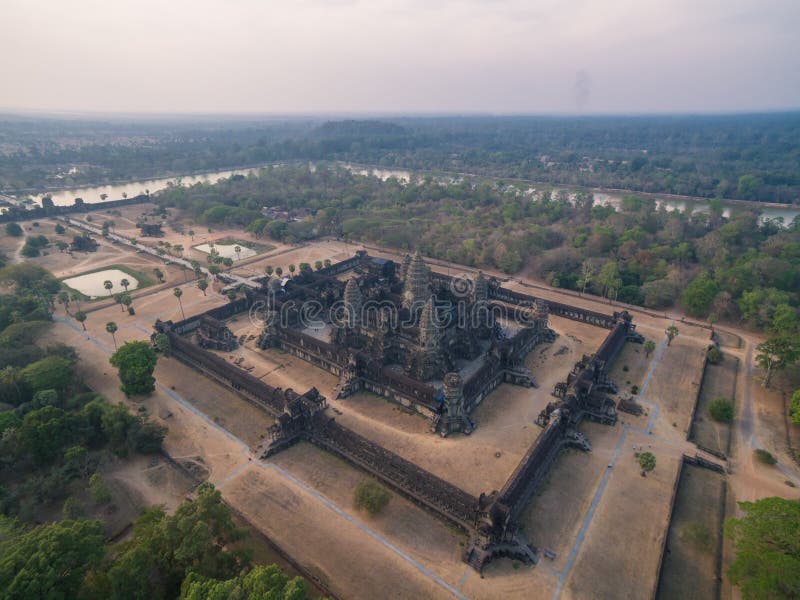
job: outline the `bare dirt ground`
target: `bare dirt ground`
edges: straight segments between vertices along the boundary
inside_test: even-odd
[[[714,421],[709,412],[709,405],[714,399],[722,397],[734,400],[739,359],[735,356],[726,355],[722,363],[718,365],[708,364],[705,373],[693,428],[693,438],[697,444],[725,454],[729,453],[730,446],[731,424]]]
[[[709,470],[685,464],[682,469],[667,541],[667,545],[656,597],[660,600],[682,600],[686,598],[694,598],[698,600],[712,600],[718,597],[718,583],[715,576],[721,537],[720,525],[724,510],[722,500],[725,484],[724,476]]]
[[[534,422],[539,413],[552,399],[551,393],[555,383],[564,380],[571,367],[584,354],[592,354],[607,333],[597,328],[553,316],[551,326],[560,334],[554,343],[536,347],[525,361],[536,377],[539,388],[524,388],[503,384],[481,403],[472,416],[478,428],[469,436],[455,435],[444,439],[430,434],[430,422],[425,418],[379,396],[367,393],[358,394],[343,400],[332,400],[332,406],[343,414],[335,417],[344,425],[473,494],[500,489],[541,430]],[[330,399],[338,378],[286,353],[273,350],[262,351],[255,347],[255,339],[231,353],[218,353],[229,360],[244,359],[241,365],[246,368],[253,367],[250,373],[273,385],[303,391],[313,386]],[[228,323],[235,335],[254,335],[260,326],[242,316]]]
[[[574,563],[564,583],[564,598],[651,598],[656,584],[661,557],[661,550],[670,516],[670,500],[682,454],[671,448],[654,444],[652,450],[657,457],[657,468],[645,478],[640,476],[632,445],[651,446],[651,437],[631,431],[612,469],[605,491],[598,504]],[[601,454],[610,453],[611,448],[595,446],[593,452]]]

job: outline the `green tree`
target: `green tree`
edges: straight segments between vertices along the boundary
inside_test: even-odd
[[[610,291],[613,290],[618,289],[619,274],[617,261],[607,261],[602,267],[597,277],[599,283],[602,287],[602,297],[610,297]]]
[[[719,287],[712,277],[708,273],[704,272],[693,279],[686,287],[681,297],[682,302],[690,315],[697,317],[703,317],[707,315],[711,304],[719,291]]]
[[[651,471],[655,468],[656,464],[656,459],[653,453],[649,452],[641,452],[638,457],[638,461],[641,469],[646,473]]]
[[[260,598],[275,600],[304,600],[308,599],[307,590],[307,585],[304,579],[300,577],[290,578],[274,564],[267,566],[258,565],[245,574],[240,574],[233,578],[222,581],[205,578],[192,571],[182,582],[180,600],[205,600],[241,598],[253,599]]]
[[[796,425],[800,425],[800,390],[796,390],[793,394],[790,401],[790,412],[791,422]]]
[[[709,413],[715,421],[729,423],[733,420],[734,414],[734,405],[731,399],[723,397],[717,397],[709,405]]]
[[[230,544],[242,538],[243,532],[235,527],[228,507],[222,503],[220,494],[211,484],[205,483],[198,486],[196,499],[180,505],[172,516],[168,516],[161,507],[154,507],[147,510],[137,519],[129,539],[120,546],[117,557],[99,580],[104,580],[110,591],[106,596],[117,598],[178,598],[182,583],[190,571],[199,579],[216,579],[223,580],[235,577],[250,563],[246,552],[226,550]]]
[[[273,267],[270,265],[266,265],[264,268],[265,273],[267,276],[271,276],[273,273]]]
[[[177,298],[183,319],[185,320],[185,315],[183,310],[181,298],[183,294],[183,291],[178,287],[174,287],[173,292],[174,296]]]
[[[107,504],[112,501],[111,491],[99,473],[94,473],[89,480],[89,489],[95,502],[100,505]]]
[[[65,444],[73,440],[79,428],[77,418],[54,406],[47,406],[26,414],[18,431],[18,439],[23,450],[30,453],[36,463],[40,465],[49,463],[56,457]]]
[[[357,510],[365,510],[372,516],[378,514],[386,505],[389,501],[390,497],[389,493],[384,486],[374,479],[370,478],[361,481],[356,487],[354,491],[354,505]]]
[[[14,222],[10,222],[5,224],[5,231],[7,235],[14,237],[19,237],[23,236],[24,232],[20,225]]]
[[[744,599],[800,598],[800,501],[771,497],[752,502],[738,502],[739,506],[744,513],[744,517],[726,520],[724,532],[733,542],[735,549],[735,558],[727,572],[733,584],[740,586]]]
[[[87,479],[89,468],[89,454],[87,448],[81,445],[76,445],[67,449],[64,454],[64,458],[68,468],[73,469],[79,474],[82,479]]]
[[[117,349],[117,345],[116,341],[115,334],[118,329],[118,327],[116,323],[112,321],[106,323],[106,331],[112,335],[115,350]]]
[[[112,293],[111,291],[113,288],[113,283],[109,280],[105,280],[103,283],[104,288],[108,291],[109,295],[109,297],[112,297]]]
[[[120,282],[120,285],[124,288],[125,292],[127,292],[130,285],[130,281],[126,278],[122,278]]]
[[[154,342],[156,349],[164,355],[166,356],[170,355],[171,345],[169,338],[166,334],[162,333],[157,333],[154,337]]]
[[[672,341],[678,336],[679,330],[677,326],[672,324],[665,330],[668,340],[668,346],[670,346]]]
[[[155,389],[155,381],[153,373],[157,360],[157,354],[150,344],[140,341],[124,343],[110,358],[110,363],[118,369],[122,392],[129,396],[133,395],[148,394]]]
[[[206,296],[206,290],[208,287],[208,281],[205,279],[199,279],[197,282],[197,287],[202,291],[204,296]]]
[[[654,341],[650,340],[648,340],[644,342],[644,346],[643,347],[646,355],[649,359],[650,354],[656,349],[656,345]]]
[[[3,597],[9,600],[26,600],[32,598],[76,598],[86,572],[99,564],[104,554],[104,533],[102,525],[98,521],[76,520],[66,520],[28,530],[22,529],[4,517],[0,518],[0,587],[3,591]]]
[[[787,336],[780,335],[772,337],[756,346],[757,353],[755,357],[756,362],[765,372],[765,376],[762,384],[764,388],[769,386],[772,374],[776,371],[781,370],[796,361],[800,352],[796,341]]]
[[[74,375],[74,364],[71,360],[55,355],[51,355],[28,365],[23,370],[23,377],[33,391],[52,389],[60,391],[64,391],[72,384]]]
[[[158,268],[154,268],[153,270],[154,274],[160,283],[164,283],[164,273]]]
[[[83,329],[83,331],[86,331],[85,320],[86,322],[87,317],[86,313],[80,310],[79,310],[74,314],[74,318],[82,325]]]

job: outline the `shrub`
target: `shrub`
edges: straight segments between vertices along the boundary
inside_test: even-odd
[[[386,506],[391,496],[384,486],[374,479],[364,479],[356,486],[354,494],[354,505],[357,510],[365,509],[371,517],[377,514]]]
[[[723,353],[718,347],[713,347],[708,350],[707,355],[708,362],[715,365],[719,364],[723,361],[724,357]]]
[[[111,493],[106,483],[98,473],[94,473],[89,480],[89,487],[94,501],[98,504],[108,504],[111,500]]]
[[[796,425],[800,425],[800,390],[796,390],[793,394],[791,398],[790,405],[790,412],[791,422]]]
[[[718,397],[711,402],[709,406],[709,412],[711,416],[715,421],[729,423],[733,420],[734,412],[734,405],[731,399],[723,397]]]
[[[772,465],[776,464],[777,460],[771,453],[766,450],[762,449],[756,449],[754,452],[755,459],[763,464]]]

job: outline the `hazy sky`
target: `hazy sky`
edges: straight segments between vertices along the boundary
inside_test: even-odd
[[[33,110],[304,113],[313,112],[455,112],[550,113],[727,111],[800,108],[800,0],[151,0],[0,0],[0,108]]]

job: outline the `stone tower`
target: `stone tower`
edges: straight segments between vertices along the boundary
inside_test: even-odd
[[[419,344],[422,349],[427,352],[438,352],[440,345],[440,334],[436,320],[434,300],[431,296],[424,305],[420,314],[419,327]]]
[[[427,302],[431,295],[430,288],[428,284],[428,275],[427,268],[418,249],[409,265],[408,270],[406,274],[403,295],[403,307],[413,312],[415,312]]]
[[[441,414],[436,423],[436,431],[443,437],[454,432],[471,433],[475,426],[469,418],[464,404],[463,387],[463,380],[459,373],[453,372],[445,373],[443,385],[444,399]]]
[[[362,298],[360,289],[355,278],[351,278],[346,284],[343,297],[346,313],[346,325],[350,327],[358,327],[361,323]]]
[[[411,257],[410,254],[405,254],[401,267],[400,272],[400,280],[405,281],[408,273],[411,261]]]
[[[486,302],[488,299],[488,284],[484,275],[480,270],[474,282],[473,293],[473,301],[477,303],[480,302]]]

